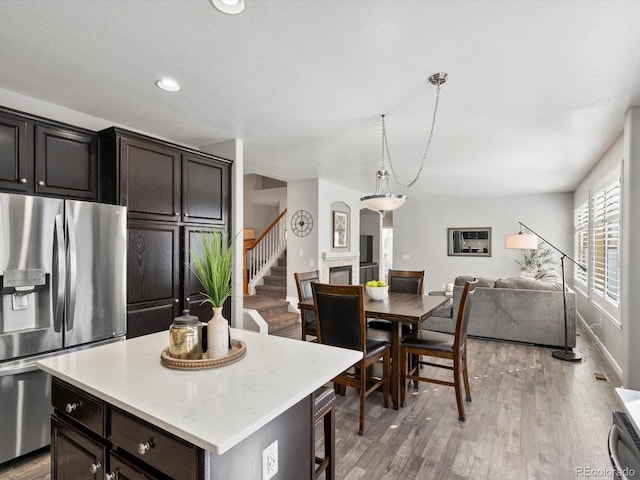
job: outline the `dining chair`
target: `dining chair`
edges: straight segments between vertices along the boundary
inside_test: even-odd
[[[294,276],[298,294],[298,299],[300,302],[314,298],[311,286],[312,282],[319,282],[319,270],[307,272],[294,273]],[[307,340],[306,336],[317,336],[316,331],[315,312],[313,311],[301,310],[302,338],[303,342]]]
[[[363,358],[333,379],[334,385],[357,388],[360,396],[359,435],[363,435],[365,420],[365,398],[382,386],[384,407],[388,407],[390,368],[390,344],[387,340],[367,339],[363,297],[364,290],[362,285],[345,285],[312,283],[315,310],[317,338],[319,343],[327,345],[361,351]],[[382,375],[375,378],[372,366],[377,363],[382,358]]]
[[[389,292],[410,293],[424,295],[424,284],[425,270],[419,271],[396,270],[390,269],[388,275]],[[372,319],[367,322],[368,328],[389,333],[391,329],[391,321],[380,319]],[[412,330],[412,326],[403,324],[402,327],[402,335],[409,334]],[[371,332],[371,336],[375,336],[379,332]]]
[[[321,387],[313,393],[314,407],[314,451],[315,449],[315,429],[321,421],[323,425],[324,441],[324,446],[323,457],[318,457],[314,455],[314,469],[313,480],[317,480],[324,474],[326,480],[334,480],[336,463],[335,452],[335,407],[336,403],[334,390],[330,388]]]
[[[441,333],[424,330],[417,330],[402,339],[401,346],[401,356],[402,366],[400,400],[403,406],[405,400],[407,380],[421,381],[454,387],[455,391],[459,417],[459,421],[465,422],[464,405],[462,401],[461,376],[463,380],[466,393],[466,401],[471,402],[467,363],[467,329],[472,300],[478,281],[474,280],[465,282],[460,302],[454,334]],[[453,370],[453,382],[422,376],[420,372],[420,365],[428,366]],[[421,361],[411,366],[409,362],[409,355],[441,358],[453,361],[452,365]]]

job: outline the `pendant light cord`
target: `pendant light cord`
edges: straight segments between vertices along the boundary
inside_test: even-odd
[[[401,186],[405,188],[409,188],[415,184],[419,179],[425,163],[429,150],[435,126],[437,112],[438,110],[441,82],[436,83],[437,91],[433,116],[430,133],[420,167],[414,179],[406,184],[400,181],[394,169],[389,150],[388,139],[387,139],[385,123],[385,114],[382,115],[382,168],[384,171],[384,162],[385,152],[389,163],[391,171],[396,182]]]

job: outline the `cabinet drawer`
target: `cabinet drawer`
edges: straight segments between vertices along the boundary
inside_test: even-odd
[[[176,437],[149,424],[112,407],[111,416],[111,432],[110,439],[114,446],[127,452],[134,457],[176,480],[191,480],[199,478],[197,473],[200,469],[203,457],[197,447],[187,444]]]
[[[52,404],[55,409],[62,413],[63,418],[70,418],[103,437],[105,436],[105,406],[104,402],[54,378],[52,380]]]
[[[109,478],[105,474],[105,479],[112,478],[119,480],[156,480],[159,478],[127,461],[115,453],[111,452],[109,462],[109,468],[108,475],[112,475]]]

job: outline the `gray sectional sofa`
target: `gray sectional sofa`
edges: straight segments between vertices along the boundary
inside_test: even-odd
[[[472,301],[468,330],[468,334],[473,336],[551,346],[565,346],[562,283],[554,272],[542,278],[516,278],[495,280],[479,277],[479,283]],[[423,328],[442,332],[453,333],[464,282],[474,277],[460,276],[455,279],[452,303],[440,308],[423,324]],[[576,313],[576,293],[567,288],[568,347],[576,347],[575,325]]]

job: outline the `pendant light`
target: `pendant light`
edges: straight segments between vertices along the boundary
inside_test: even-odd
[[[389,182],[390,173],[385,166],[385,156],[389,163],[390,168],[396,182],[404,188],[409,188],[417,182],[423,169],[426,158],[430,147],[436,120],[441,85],[445,83],[448,77],[447,73],[436,73],[429,77],[429,82],[437,87],[436,98],[431,128],[427,143],[420,167],[416,175],[413,180],[406,184],[402,183],[397,177],[389,152],[389,148],[385,124],[385,114],[381,115],[382,121],[382,143],[381,168],[376,173],[376,190],[375,194],[361,197],[362,205],[366,208],[378,212],[384,216],[386,212],[394,210],[403,205],[407,197],[403,194],[393,194],[390,189]]]

